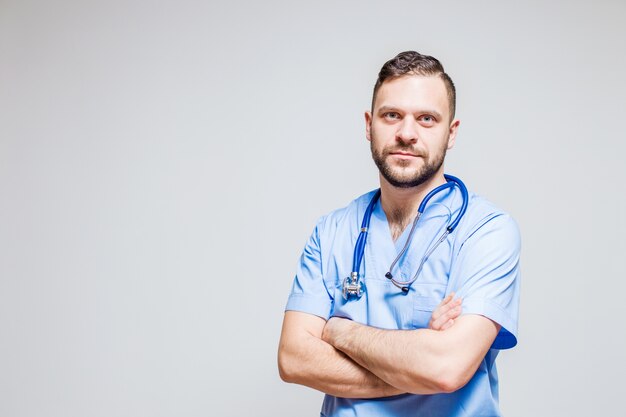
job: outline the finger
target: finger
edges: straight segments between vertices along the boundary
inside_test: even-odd
[[[442,302],[437,306],[433,312],[431,319],[435,319],[435,320],[442,314],[446,311],[445,308],[450,302],[452,300],[453,294],[450,294],[442,300]]]
[[[432,328],[436,330],[442,330],[444,325],[451,319],[455,319],[461,314],[462,310],[460,303],[455,300],[454,307],[449,308],[448,310],[432,322]]]
[[[451,292],[449,295],[444,298],[440,304],[441,305],[445,304],[452,300],[455,294],[454,292]]]
[[[454,293],[445,298],[439,305],[435,310],[432,315],[432,320],[438,320],[441,316],[445,314],[451,309],[459,305],[460,305],[460,299],[452,300]]]
[[[443,326],[442,325],[440,330],[442,331],[447,329],[453,326],[455,322],[455,320],[453,319],[449,319]]]
[[[453,299],[456,293],[452,292],[447,296],[439,303],[438,308],[447,304],[451,302]]]

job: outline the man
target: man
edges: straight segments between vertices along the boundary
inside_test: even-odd
[[[509,216],[479,196],[469,193],[467,208],[456,228],[446,236],[446,229],[461,213],[464,198],[459,186],[449,187],[431,197],[412,231],[419,205],[429,192],[446,183],[443,164],[446,151],[453,147],[460,122],[455,117],[455,87],[439,61],[432,57],[411,51],[399,54],[382,67],[374,89],[371,111],[365,112],[366,132],[374,161],[380,171],[380,198],[374,191],[363,195],[344,208],[334,211],[320,220],[305,247],[286,308],[278,356],[280,373],[283,380],[308,386],[326,393],[322,409],[322,416],[499,416],[497,375],[494,361],[500,349],[512,348],[517,342],[520,237],[517,226]],[[357,271],[363,291],[346,291],[344,284],[353,271],[353,257],[366,209],[373,202],[362,263]],[[391,278],[406,284],[394,285]]]

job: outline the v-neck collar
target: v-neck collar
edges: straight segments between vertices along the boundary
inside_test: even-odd
[[[407,251],[394,268],[393,274],[400,280],[409,280],[417,270],[422,259],[430,247],[441,235],[452,220],[452,215],[460,204],[460,193],[454,186],[436,194],[431,198],[418,222],[413,236]],[[366,259],[370,259],[375,263],[376,275],[384,276],[393,261],[400,252],[406,243],[413,223],[408,224],[395,242],[392,238],[388,220],[379,198],[375,205],[370,223]]]

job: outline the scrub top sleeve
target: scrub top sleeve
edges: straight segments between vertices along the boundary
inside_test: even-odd
[[[480,314],[499,324],[501,328],[492,346],[495,349],[506,349],[514,347],[517,343],[520,285],[520,258],[521,240],[519,230],[514,220],[509,215],[501,214],[487,220],[464,241],[451,271],[451,281],[456,284],[450,289],[456,291],[457,296],[462,298],[462,314]]]
[[[323,279],[323,271],[321,255],[320,236],[323,220],[323,217],[318,223],[306,244],[302,253],[285,310],[299,311],[315,315],[327,320],[330,316],[330,312],[332,307],[332,299]]]

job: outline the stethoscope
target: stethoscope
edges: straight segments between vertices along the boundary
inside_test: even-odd
[[[447,237],[457,226],[465,213],[467,208],[469,198],[467,189],[461,180],[453,176],[445,174],[446,183],[437,187],[431,191],[425,196],[420,204],[419,208],[404,246],[391,265],[385,276],[388,279],[405,294],[407,294],[412,283],[416,281],[419,276],[426,261],[434,251]],[[423,213],[427,204],[432,197],[438,193],[454,186],[458,187],[461,193],[462,199],[462,205],[456,217],[446,228],[442,235],[430,248],[423,257],[415,274],[409,281],[401,281],[394,278],[392,272],[397,263],[401,259],[408,249],[417,225],[419,219]],[[349,277],[344,278],[342,291],[344,299],[348,300],[352,295],[359,299],[364,291],[359,272],[361,263],[364,256],[365,248],[370,221],[375,204],[379,200],[381,193],[380,188],[375,194],[369,204],[365,212],[361,226],[360,233],[356,242],[354,251],[352,272]]]

